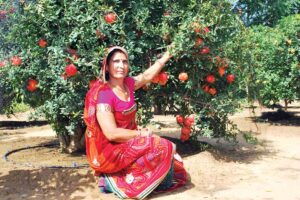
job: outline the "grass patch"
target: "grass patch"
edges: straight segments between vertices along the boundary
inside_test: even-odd
[[[31,107],[28,105],[24,103],[18,103],[14,105],[12,110],[14,114],[15,113],[19,113],[29,111]]]
[[[254,145],[258,144],[258,139],[254,136],[250,133],[252,132],[245,132],[247,133],[243,133],[243,137],[247,143],[254,144]]]

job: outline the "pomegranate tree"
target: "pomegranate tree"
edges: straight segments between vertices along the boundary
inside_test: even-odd
[[[236,66],[234,61],[227,58],[225,45],[239,30],[241,25],[235,13],[231,11],[231,4],[224,0],[216,1],[115,1],[108,1],[104,4],[99,1],[90,1],[74,0],[68,2],[68,6],[50,1],[40,1],[33,3],[16,3],[17,12],[6,15],[6,20],[17,21],[8,26],[9,31],[6,43],[7,47],[14,48],[7,54],[1,54],[0,61],[5,60],[10,62],[1,65],[0,70],[6,72],[5,80],[15,92],[17,98],[22,99],[34,107],[37,115],[42,115],[48,120],[59,136],[63,149],[68,150],[79,149],[84,146],[84,134],[85,126],[82,119],[85,94],[99,76],[101,61],[106,54],[107,48],[114,45],[124,46],[129,51],[130,75],[136,75],[144,71],[159,58],[162,53],[169,47],[173,57],[152,82],[135,93],[139,109],[137,118],[140,124],[147,124],[153,113],[153,105],[163,113],[175,113],[181,116],[177,118],[182,134],[182,140],[197,139],[198,135],[225,137],[233,135],[228,129],[228,115],[234,112],[238,99],[235,95],[238,88],[239,77],[233,73]],[[227,78],[229,74],[234,74],[235,78]]]

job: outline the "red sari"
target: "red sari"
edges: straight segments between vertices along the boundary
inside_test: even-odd
[[[126,142],[122,143],[118,143],[110,142],[103,133],[96,119],[96,108],[98,93],[102,90],[107,89],[108,86],[98,81],[89,91],[87,94],[85,102],[84,119],[87,126],[86,137],[86,152],[88,161],[91,168],[95,170],[95,175],[104,177],[106,186],[109,190],[113,192],[121,198],[131,198],[142,199],[156,189],[161,191],[166,190],[171,190],[183,185],[186,183],[186,171],[184,170],[182,161],[179,156],[175,151],[175,145],[168,140],[158,137],[137,137]],[[126,112],[115,111],[114,116],[118,127],[135,130],[137,126],[135,122],[135,118],[136,108]],[[167,182],[169,178],[169,182],[167,187],[161,187],[162,184]]]

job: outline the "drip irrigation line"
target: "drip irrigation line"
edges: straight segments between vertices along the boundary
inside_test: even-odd
[[[22,147],[22,148],[15,149],[8,151],[4,154],[3,159],[7,162],[13,163],[13,164],[25,166],[30,167],[48,168],[82,168],[90,166],[87,164],[79,164],[75,162],[72,162],[72,164],[68,166],[69,165],[35,165],[29,162],[22,163],[18,162],[15,161],[8,158],[8,156],[14,153],[24,150],[36,148],[43,147],[51,147],[56,146],[59,144],[57,143],[47,143],[47,144],[31,146]]]

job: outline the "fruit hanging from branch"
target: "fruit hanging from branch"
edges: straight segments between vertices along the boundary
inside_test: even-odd
[[[159,83],[158,81],[159,85],[163,86],[166,85],[167,82],[169,77],[168,73],[164,71],[162,71],[161,73],[160,71],[159,78]]]
[[[12,56],[10,60],[12,65],[15,66],[20,66],[22,63],[22,59],[21,58],[17,56],[13,56],[13,58]]]
[[[184,82],[188,80],[188,74],[185,72],[181,72],[178,77],[178,79],[182,82]]]
[[[206,80],[206,82],[211,84],[215,83],[215,76],[210,74],[210,75],[207,76],[205,80]]]
[[[75,76],[77,73],[77,69],[75,65],[74,64],[70,64],[66,66],[65,69],[66,75],[69,77]]]
[[[116,22],[117,17],[115,13],[111,12],[105,15],[105,20],[108,24],[112,24]]]
[[[210,48],[208,46],[204,46],[200,51],[201,56],[202,55],[209,54],[210,52]]]
[[[202,45],[204,41],[202,40],[204,39],[197,37],[199,38],[196,38],[194,47],[196,48]]]
[[[152,79],[152,83],[158,83],[159,81],[159,75],[157,75]]]
[[[43,39],[39,39],[38,44],[41,48],[45,48],[47,45],[47,40]]]
[[[181,128],[181,133],[180,140],[183,142],[187,141],[189,139],[191,132],[191,127],[187,127],[185,126]]]
[[[98,29],[96,29],[96,33],[95,33],[97,37],[101,40],[105,40],[107,38],[105,34],[103,33]]]
[[[37,88],[38,84],[38,81],[34,79],[29,79],[27,83],[27,86],[26,87],[28,91],[32,92],[36,91],[38,87]]]
[[[184,121],[184,117],[180,115],[176,115],[176,120],[178,124],[182,124]]]
[[[7,63],[6,63],[5,59],[4,61],[0,61],[0,68],[3,67],[5,67]]]
[[[227,82],[230,84],[234,82],[235,76],[232,74],[228,74],[226,78]]]
[[[225,71],[226,71],[224,67],[218,67],[218,73],[220,77],[223,77],[225,73]]]
[[[208,91],[208,93],[212,95],[216,95],[217,91],[216,88],[211,87]]]

